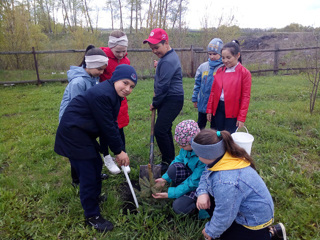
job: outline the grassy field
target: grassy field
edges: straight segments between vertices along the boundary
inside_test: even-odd
[[[171,202],[142,205],[139,214],[123,212],[122,208],[123,202],[120,196],[121,186],[125,181],[124,174],[112,175],[103,182],[102,192],[108,194],[108,201],[101,205],[102,215],[111,220],[115,225],[115,229],[105,234],[97,233],[84,225],[83,211],[79,199],[79,192],[71,186],[70,165],[66,159],[54,153],[53,149],[56,129],[58,125],[58,112],[65,84],[53,83],[41,86],[29,85],[6,87],[0,87],[0,239],[7,239],[176,239],[203,239],[201,231],[207,220],[198,220],[196,216],[181,217],[172,213]],[[252,150],[252,155],[255,160],[260,174],[267,184],[275,203],[275,221],[285,223],[289,239],[320,239],[320,189],[320,116],[320,107],[316,107],[312,116],[309,112],[309,83],[300,76],[278,76],[276,77],[253,77],[252,96],[246,126],[255,139]],[[140,81],[128,99],[130,123],[125,129],[128,153],[131,160],[131,180],[138,180],[139,166],[147,163],[149,155],[150,117],[149,105],[151,101],[153,89],[153,80]],[[183,110],[174,123],[174,127],[181,121],[187,119],[197,119],[197,112],[190,101],[193,85],[193,79],[184,79],[185,103]],[[156,146],[155,150],[156,160],[159,161],[159,152]],[[107,172],[106,167],[102,171]]]

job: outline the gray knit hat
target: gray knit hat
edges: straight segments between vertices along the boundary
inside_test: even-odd
[[[222,40],[218,38],[215,38],[211,40],[207,47],[207,51],[210,52],[214,52],[219,54],[220,55],[221,55],[221,51],[223,47],[223,42]]]

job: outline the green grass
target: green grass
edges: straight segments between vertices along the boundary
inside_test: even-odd
[[[0,88],[0,227],[0,239],[7,239],[203,239],[201,231],[207,220],[198,220],[196,216],[180,217],[172,213],[171,202],[142,206],[139,214],[125,214],[121,208],[120,186],[125,180],[124,174],[112,175],[103,182],[102,191],[108,193],[108,201],[101,205],[101,214],[115,223],[115,229],[105,234],[97,233],[84,225],[83,211],[79,200],[78,191],[71,187],[70,166],[68,160],[54,153],[53,149],[56,129],[58,125],[58,112],[65,84],[52,83],[41,86],[25,85]],[[246,124],[249,131],[255,138],[252,149],[252,155],[255,160],[260,174],[265,181],[273,197],[275,205],[275,222],[284,222],[290,239],[320,239],[319,228],[320,216],[319,211],[320,166],[319,162],[320,150],[320,108],[317,106],[312,116],[309,112],[309,82],[300,76],[279,76],[275,77],[253,77],[252,96]],[[131,180],[138,180],[139,166],[147,163],[149,158],[150,116],[149,106],[153,92],[153,80],[140,81],[128,99],[130,123],[125,129],[128,153],[131,160]],[[184,119],[197,119],[197,112],[190,101],[194,79],[184,79],[185,104],[182,112],[174,122],[174,126]],[[155,160],[159,161],[159,150],[155,146]]]
[[[36,70],[16,70],[12,71],[8,70],[0,70],[0,82],[5,82],[22,81],[26,81],[37,80],[37,77]],[[40,80],[57,79],[67,79],[67,71],[65,70],[58,71],[54,70],[39,70],[39,76]]]

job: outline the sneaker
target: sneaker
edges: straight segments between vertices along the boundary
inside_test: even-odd
[[[287,240],[285,227],[284,226],[282,223],[278,223],[278,224],[270,226],[269,227],[269,231],[271,235],[271,240]]]
[[[85,221],[87,225],[94,227],[94,229],[95,229],[100,232],[104,232],[111,231],[114,227],[112,223],[106,220],[101,216],[93,216],[95,217],[86,218],[86,221]]]
[[[119,174],[121,171],[114,161],[113,160],[111,156],[109,155],[108,155],[104,157],[104,161],[105,165],[112,174]]]
[[[127,166],[123,166],[125,171],[128,173],[130,173],[131,170],[129,165]]]

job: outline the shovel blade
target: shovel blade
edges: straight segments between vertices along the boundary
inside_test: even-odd
[[[151,169],[153,176],[154,179],[156,179],[161,177],[161,166],[157,165],[151,165]],[[143,178],[145,177],[149,180],[150,180],[149,178],[149,174],[148,165],[141,165],[140,167],[140,171],[139,178]]]

